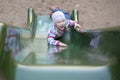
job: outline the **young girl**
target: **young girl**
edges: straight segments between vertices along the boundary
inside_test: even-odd
[[[51,24],[48,30],[48,43],[52,45],[61,46],[66,46],[68,45],[58,40],[56,40],[56,38],[61,37],[63,34],[64,36],[64,34],[66,30],[66,28],[68,25],[73,26],[75,26],[73,27],[79,31],[81,30],[81,26],[75,21],[71,20],[67,20],[63,12],[61,11],[57,11],[53,13],[52,16],[53,23]]]

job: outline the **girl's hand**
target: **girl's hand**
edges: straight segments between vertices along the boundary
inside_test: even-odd
[[[78,31],[82,31],[82,27],[77,23],[76,22],[74,28]]]
[[[68,48],[66,47],[59,46],[58,48],[58,52],[60,52]]]
[[[59,46],[67,47],[67,44],[61,42],[60,41]]]

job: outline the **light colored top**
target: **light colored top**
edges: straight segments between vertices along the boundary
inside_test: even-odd
[[[53,45],[57,45],[58,46],[60,42],[61,41],[55,40],[55,39],[62,36],[62,34],[63,36],[66,30],[66,27],[65,30],[60,30],[56,29],[53,22],[52,22],[49,27],[48,32],[48,43]],[[66,26],[67,28],[70,24],[70,26],[74,26],[76,22],[77,21],[70,20],[66,20]]]

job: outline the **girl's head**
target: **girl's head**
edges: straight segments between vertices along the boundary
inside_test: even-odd
[[[57,12],[53,13],[52,18],[55,25],[57,29],[64,30],[65,28],[66,19],[64,13],[60,11],[55,11]]]

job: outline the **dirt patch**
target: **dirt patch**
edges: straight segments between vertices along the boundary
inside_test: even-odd
[[[16,26],[25,27],[27,26],[27,12],[28,8],[32,7],[37,15],[48,15],[50,11],[49,11],[48,7],[50,6],[57,5],[61,7],[63,9],[69,12],[72,12],[73,9],[78,9],[79,13],[80,21],[81,26],[85,28],[85,29],[94,28],[110,27],[119,26],[120,24],[120,4],[119,6],[120,0],[0,0],[0,22],[4,22],[8,24],[11,24]]]

